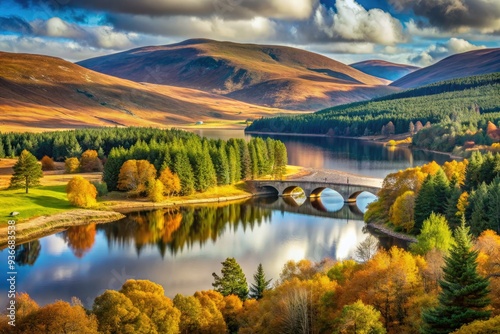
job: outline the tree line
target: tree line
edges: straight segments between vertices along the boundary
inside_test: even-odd
[[[104,128],[35,134],[29,133],[12,133],[0,135],[0,142],[7,144],[9,156],[19,154],[11,187],[25,186],[27,192],[30,185],[36,185],[41,176],[41,169],[36,162],[37,158],[42,160],[42,167],[47,170],[54,168],[54,160],[65,161],[66,172],[73,173],[81,171],[90,172],[103,170],[103,177],[107,190],[124,190],[137,195],[149,194],[154,199],[163,194],[170,195],[174,193],[184,195],[191,194],[196,191],[203,192],[216,185],[230,185],[242,180],[257,178],[268,174],[279,180],[285,175],[288,157],[285,145],[281,141],[270,139],[254,138],[247,142],[242,139],[231,139],[227,141],[206,139],[185,131],[147,128]]]
[[[418,122],[422,123],[438,124],[450,122],[457,122],[460,126],[486,128],[488,120],[500,126],[500,74],[496,73],[481,76],[461,78],[438,83],[423,87],[409,90],[380,98],[333,107],[311,114],[296,116],[283,116],[271,118],[264,118],[256,120],[248,127],[247,131],[338,135],[355,137],[362,136],[383,134],[387,135],[392,133],[384,133],[383,127],[391,122],[394,127],[394,134],[413,132],[410,128]]]
[[[493,230],[500,234],[500,154],[489,153],[485,154],[475,151],[469,160],[447,162],[440,166],[434,162],[418,167],[411,168],[387,175],[378,194],[378,200],[369,205],[364,219],[369,223],[387,223],[396,229],[417,235],[421,233],[424,221],[430,217],[432,213],[442,216],[452,229],[459,226],[463,216],[469,224],[472,234],[476,236],[488,229]]]
[[[241,180],[253,179],[266,175],[279,179],[283,177],[286,171],[287,155],[286,147],[282,142],[269,138],[265,140],[258,138],[251,139],[247,144],[243,139],[213,140],[193,136],[188,138],[176,138],[170,141],[160,141],[152,140],[148,142],[140,140],[128,149],[122,147],[112,148],[106,160],[103,173],[103,180],[107,185],[109,190],[129,190],[129,180],[120,177],[129,174],[125,169],[135,170],[143,181],[166,170],[172,172],[179,178],[180,184],[179,195],[189,195],[196,191],[202,192],[216,185],[226,185],[233,184]],[[141,173],[147,174],[141,177]]]

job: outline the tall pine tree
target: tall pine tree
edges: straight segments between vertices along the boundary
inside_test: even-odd
[[[430,215],[434,211],[435,203],[434,178],[429,174],[424,181],[419,192],[415,199],[415,203],[414,216],[415,222],[413,230],[413,233],[416,234],[420,233],[423,223]]]
[[[28,150],[23,150],[19,157],[17,163],[13,166],[14,173],[11,179],[10,184],[10,188],[14,189],[24,187],[27,195],[29,191],[29,187],[36,186],[40,184],[40,179],[43,175],[41,164],[39,164],[35,156],[33,156]]]
[[[266,280],[266,279],[262,264],[258,264],[257,272],[253,275],[254,281],[255,282],[251,284],[250,291],[250,297],[258,300],[262,298],[263,296],[263,292],[267,290],[269,290],[269,285],[272,279]]]
[[[220,292],[224,296],[234,295],[238,296],[242,300],[246,300],[249,292],[246,278],[240,266],[234,258],[227,258],[222,264],[222,277],[220,277],[215,273],[211,274],[214,278],[214,282],[212,285],[216,291]]]
[[[480,276],[477,271],[477,262],[478,252],[472,249],[472,243],[469,228],[465,226],[465,221],[463,220],[461,226],[455,230],[455,245],[451,248],[450,253],[445,259],[445,263],[443,280],[439,281],[442,291],[438,297],[439,303],[437,307],[424,311],[422,315],[425,324],[422,329],[422,333],[427,334],[448,334],[461,327],[462,325],[470,323],[476,320],[484,320],[489,318],[491,312],[484,309],[491,303],[487,296],[489,292],[489,281],[485,278]]]

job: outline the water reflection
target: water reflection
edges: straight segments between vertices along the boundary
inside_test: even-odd
[[[258,198],[242,203],[205,207],[184,207],[173,209],[132,213],[118,222],[73,228],[61,233],[43,238],[29,246],[22,245],[23,257],[30,266],[18,267],[18,290],[27,292],[40,304],[52,302],[56,299],[70,300],[71,296],[77,296],[89,307],[94,298],[107,289],[118,289],[127,278],[150,279],[163,285],[168,296],[172,297],[177,293],[189,295],[198,290],[210,289],[213,278],[210,273],[220,270],[220,263],[227,257],[236,257],[250,281],[259,263],[263,264],[269,277],[277,279],[285,261],[305,258],[318,261],[326,257],[337,259],[353,257],[356,247],[366,236],[360,210],[347,206],[333,212],[328,198],[322,205],[328,210],[320,210],[314,207],[308,198],[301,206],[291,206],[281,198]],[[7,252],[0,252],[0,261],[6,261]],[[320,204],[322,198],[314,200]]]

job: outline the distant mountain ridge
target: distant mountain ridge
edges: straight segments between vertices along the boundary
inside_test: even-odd
[[[408,74],[420,69],[420,67],[410,65],[394,63],[382,60],[368,60],[360,62],[349,65],[352,67],[370,75],[384,79],[392,81],[398,80]]]
[[[145,82],[191,88],[226,96],[254,104],[297,110],[312,110],[387,94],[397,89],[386,86],[388,81],[368,75],[349,66],[321,55],[290,47],[222,42],[204,39],[192,39],[180,43],[161,46],[149,46],[77,62],[82,66],[106,74],[138,82]]]
[[[398,80],[392,83],[390,86],[402,88],[414,88],[430,84],[441,81],[471,76],[500,72],[500,48],[490,48],[471,51],[450,56],[432,65],[413,72]]]
[[[286,112],[285,110],[262,107],[188,88],[138,83],[98,73],[58,58],[39,55],[0,52],[0,131],[70,128],[94,126],[149,126],[162,127],[189,123],[202,120],[240,120]]]

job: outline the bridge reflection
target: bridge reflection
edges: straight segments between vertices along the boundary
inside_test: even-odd
[[[345,204],[341,198],[328,197],[329,201],[324,198],[319,197],[313,198],[309,198],[303,197],[298,200],[291,196],[285,197],[269,196],[267,197],[257,197],[252,200],[252,204],[259,207],[277,210],[284,212],[288,212],[304,214],[322,217],[341,219],[362,220],[363,218],[363,213],[356,203]]]

